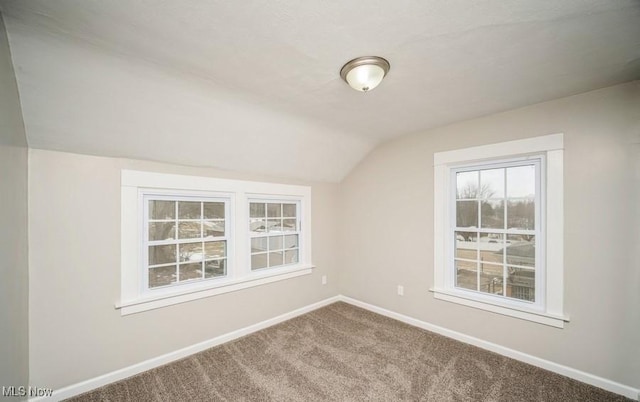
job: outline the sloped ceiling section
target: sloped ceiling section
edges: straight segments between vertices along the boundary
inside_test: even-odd
[[[193,0],[163,1],[3,0],[0,5],[5,16],[21,96],[29,145],[35,147],[111,156],[121,156],[317,180],[338,181],[380,141],[445,124],[583,92],[640,78],[640,1],[632,0],[501,1],[497,0],[368,1],[346,0],[338,2],[251,1],[235,2]],[[375,92],[364,94],[350,90],[338,77],[339,68],[352,57],[376,54],[391,60],[390,74]]]
[[[373,141],[323,126],[312,119],[304,119],[293,113],[274,111],[266,102],[261,104],[203,80],[180,74],[172,74],[152,64],[120,57],[85,44],[45,35],[17,24],[12,31],[12,40],[19,44],[12,49],[18,77],[28,142],[31,147],[105,156],[126,157],[265,174],[275,176],[334,182],[339,181],[373,146]]]

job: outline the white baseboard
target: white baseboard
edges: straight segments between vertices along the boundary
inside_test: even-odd
[[[438,326],[404,315],[367,303],[348,297],[340,295],[339,300],[397,320],[413,326],[421,328],[447,337],[491,351],[507,357],[533,365],[553,372],[635,400],[640,400],[640,389],[635,388],[622,384],[588,373],[546,360],[496,344]]]
[[[78,395],[117,381],[127,378],[140,373],[186,357],[205,350],[269,327],[330,304],[340,300],[340,296],[335,296],[324,300],[237,330],[185,348],[156,357],[88,380],[59,389],[54,391],[51,397],[42,397],[29,399],[29,401],[58,401]]]
[[[189,356],[207,349],[266,328],[338,301],[342,301],[423,329],[521,361],[618,394],[636,400],[640,400],[640,390],[594,375],[483,340],[438,326],[367,303],[345,296],[339,295],[321,301],[246,327],[182,349],[159,356],[125,368],[118,370],[75,384],[54,391],[52,397],[33,398],[28,401],[58,401],[75,396],[163,365]]]

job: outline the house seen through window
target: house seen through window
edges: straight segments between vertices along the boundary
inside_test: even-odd
[[[121,301],[117,305],[123,315],[135,313],[289,279],[312,273],[311,252],[311,188],[307,186],[178,175],[128,170],[123,170],[121,182],[121,259]]]
[[[564,291],[563,232],[563,134],[552,134],[542,136],[434,153],[434,286],[431,290],[437,299],[561,328],[568,319],[563,310]]]
[[[457,288],[508,298],[531,302],[536,302],[536,270],[541,268],[536,258],[536,240],[539,235],[539,185],[539,163],[519,162],[487,167],[471,167],[452,171],[455,182],[455,219],[452,230],[455,241],[454,261],[455,269],[455,284]]]

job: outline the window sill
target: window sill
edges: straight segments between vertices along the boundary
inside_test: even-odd
[[[216,281],[215,284],[200,288],[194,288],[174,293],[151,297],[142,297],[134,300],[124,301],[115,305],[116,309],[120,310],[122,316],[132,314],[190,301],[222,294],[292,278],[312,273],[314,265],[304,265],[291,268],[279,269],[275,269],[272,271],[254,272],[243,278]]]
[[[538,323],[558,328],[564,328],[564,323],[569,321],[569,317],[542,312],[534,312],[493,304],[464,297],[452,291],[441,289],[430,289],[436,299],[442,300],[504,315],[513,317]]]

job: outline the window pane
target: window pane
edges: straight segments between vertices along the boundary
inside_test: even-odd
[[[176,282],[177,277],[176,272],[176,265],[161,267],[153,268],[149,268],[148,274],[149,288],[169,285]]]
[[[179,275],[180,281],[184,281],[194,279],[198,279],[202,278],[202,263],[189,263],[187,264],[179,264]]]
[[[278,203],[271,203],[267,204],[267,216],[270,217],[280,217],[282,216],[282,212],[281,210],[282,204]]]
[[[297,220],[295,219],[283,219],[283,231],[287,231],[289,232],[293,231],[297,231]]]
[[[266,220],[264,219],[250,219],[250,231],[259,233],[266,232]]]
[[[179,221],[178,227],[179,227],[179,239],[200,238],[201,236],[201,226],[202,228],[201,222],[185,222]]]
[[[480,198],[504,198],[504,188],[505,184],[504,179],[504,169],[492,169],[480,171],[480,189],[479,194]]]
[[[225,234],[225,221],[204,221],[204,237],[223,237]]]
[[[204,210],[204,219],[225,219],[225,204],[222,202],[204,202],[203,208]]]
[[[535,267],[535,236],[521,235],[507,235],[508,245],[506,248],[507,256],[507,264],[514,265],[520,265],[530,267]]]
[[[503,264],[503,259],[504,235],[499,233],[482,233],[479,241],[480,259],[481,263],[485,262]]]
[[[284,237],[282,236],[273,236],[269,237],[269,250],[282,250],[283,248],[283,241]]]
[[[534,270],[512,267],[508,267],[508,276],[506,288],[507,297],[533,302],[535,301],[535,274]]]
[[[500,265],[484,263],[481,264],[480,281],[480,291],[496,295],[503,295],[503,276],[504,274],[503,269],[504,265]]]
[[[149,219],[175,219],[175,201],[151,200],[149,202]]]
[[[251,257],[251,266],[252,270],[259,269],[267,267],[267,253],[262,253],[264,254],[253,254]]]
[[[294,264],[298,262],[298,251],[297,249],[295,250],[287,250],[284,255],[285,257],[285,264]]]
[[[149,265],[154,265],[172,263],[176,263],[176,247],[175,243],[170,245],[149,246]]]
[[[258,238],[252,238],[251,241],[251,251],[252,253],[259,252],[263,252],[268,250],[268,237],[260,237]]]
[[[298,235],[289,235],[284,237],[284,247],[285,249],[296,248],[298,247]]]
[[[475,262],[459,261],[456,260],[456,287],[474,290],[477,290],[477,266]]]
[[[203,259],[202,243],[198,242],[199,243],[191,243],[183,244],[179,245],[179,257],[181,262],[194,261],[199,261]]]
[[[226,241],[217,241],[213,242],[204,242],[205,252],[205,259],[226,257]]]
[[[279,266],[283,265],[283,252],[279,251],[281,252],[269,252],[269,267]]]
[[[478,171],[472,171],[470,172],[461,172],[456,174],[456,197],[459,199],[473,199],[477,198],[478,192]]]
[[[220,260],[208,261],[205,262],[205,278],[217,277],[226,276],[226,262],[225,258]]]
[[[183,201],[178,201],[178,215],[179,219],[201,219],[201,202]]]
[[[525,197],[530,198],[535,197],[535,165],[526,165],[528,166],[523,166],[507,168],[507,198],[518,198]]]
[[[268,219],[267,223],[269,232],[282,232],[282,219]]]
[[[149,200],[148,242],[170,242],[174,244],[148,245],[148,278],[149,288],[167,286],[177,282],[194,281],[226,275],[227,262],[226,220],[226,203],[222,201],[206,201],[193,197],[185,201]],[[261,204],[263,215],[262,229],[266,231],[266,213],[265,204]]]
[[[504,201],[500,200],[490,200],[486,201],[481,201],[481,228],[493,228],[504,229]]]
[[[286,217],[297,217],[296,210],[296,204],[283,204],[283,216]]]
[[[170,240],[175,239],[175,222],[149,222],[149,241],[166,240]]]
[[[266,217],[266,213],[265,204],[263,203],[250,203],[250,217],[255,218],[261,218]]]
[[[456,240],[456,248],[455,257],[460,258],[475,260],[477,260],[478,256],[477,251],[477,232],[455,232]]]
[[[474,227],[474,228],[478,226],[478,201],[457,201],[456,206],[456,225],[459,227]]]
[[[533,230],[535,225],[535,203],[533,199],[524,199],[520,200],[509,200],[507,204],[507,218],[508,228],[513,229]]]

